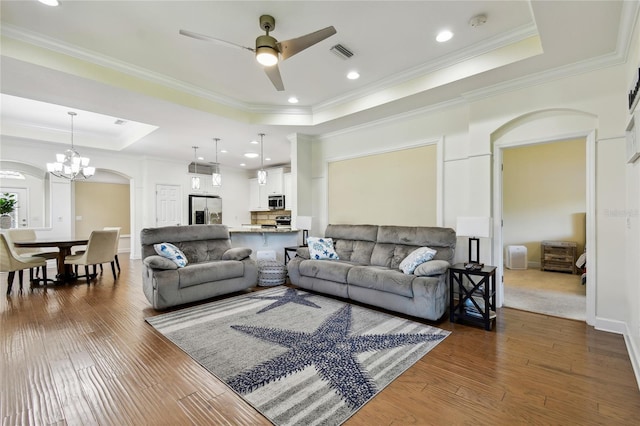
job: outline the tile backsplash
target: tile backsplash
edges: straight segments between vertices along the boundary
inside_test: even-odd
[[[291,215],[291,210],[271,210],[267,211],[251,211],[251,224],[259,225],[266,224],[276,224],[275,220],[276,216]]]

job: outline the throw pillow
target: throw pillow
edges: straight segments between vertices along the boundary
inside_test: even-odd
[[[154,244],[154,248],[156,252],[159,255],[168,259],[174,262],[179,268],[186,266],[188,262],[186,256],[174,245],[170,243],[164,242],[162,243]]]
[[[311,260],[312,259],[320,260],[323,259],[338,260],[339,258],[334,248],[332,238],[307,237],[307,241]]]
[[[418,265],[430,260],[434,257],[437,251],[432,249],[428,247],[420,247],[411,253],[400,263],[399,268],[406,274],[412,274]]]
[[[176,263],[164,257],[157,255],[153,255],[145,258],[143,262],[149,267],[155,269],[168,270],[177,269]]]
[[[414,270],[413,274],[417,276],[430,276],[439,275],[445,273],[448,269],[450,265],[448,261],[442,260],[431,260],[418,265]]]

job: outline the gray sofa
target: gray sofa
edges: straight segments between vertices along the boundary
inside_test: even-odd
[[[162,309],[181,304],[202,300],[216,296],[246,289],[257,284],[258,268],[255,260],[250,258],[251,248],[232,248],[229,233],[226,225],[207,225],[172,226],[157,228],[146,228],[141,231],[143,290],[146,297],[155,309]],[[173,244],[183,252],[188,262],[185,267],[179,268],[173,261],[158,255],[154,248],[154,244],[167,242]]]
[[[332,238],[339,260],[320,260],[310,259],[309,248],[299,248],[295,257],[287,265],[291,283],[302,288],[358,301],[390,310],[434,321],[439,320],[447,311],[449,302],[448,289],[448,267],[453,261],[456,242],[455,230],[449,228],[433,227],[415,227],[360,225],[328,225],[325,232],[325,238]],[[434,269],[426,276],[404,273],[398,268],[403,259],[416,249],[426,246],[438,251],[434,257],[436,268],[421,268],[416,273],[429,269]],[[424,266],[430,266],[428,261]]]

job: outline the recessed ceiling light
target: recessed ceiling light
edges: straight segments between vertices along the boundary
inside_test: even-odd
[[[254,144],[258,144],[260,143],[256,140],[253,140],[249,143]]]
[[[201,161],[204,160],[204,157],[200,156],[198,156],[197,159]]]
[[[266,161],[271,161],[271,158],[267,157],[263,159]]]
[[[224,149],[222,149],[221,148],[220,153],[227,153],[228,151]]]
[[[48,6],[59,6],[59,1],[57,0],[38,0],[39,2]]]
[[[295,96],[291,96],[290,98],[289,96],[288,102],[294,104],[298,103],[299,102],[297,98]]]
[[[245,167],[247,165],[244,163],[240,163],[241,168],[242,167]]]
[[[357,72],[355,71],[351,71],[347,74],[347,78],[351,80],[355,80],[359,78],[360,76],[361,75]]]
[[[453,37],[453,33],[451,31],[447,30],[444,30],[437,34],[436,41],[441,42],[445,42],[449,40]]]
[[[247,158],[256,158],[260,155],[259,154],[251,152],[247,152],[249,153],[245,153],[244,156]]]

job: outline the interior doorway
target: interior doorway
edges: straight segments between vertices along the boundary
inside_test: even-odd
[[[509,147],[502,152],[502,233],[504,262],[503,286],[504,292],[503,306],[561,317],[586,321],[586,288],[581,279],[581,270],[575,267],[576,262],[585,249],[587,196],[586,191],[586,139],[582,137],[564,140]],[[553,241],[568,245],[559,252],[550,251],[542,247],[541,241]],[[522,257],[526,258],[523,265]]]

